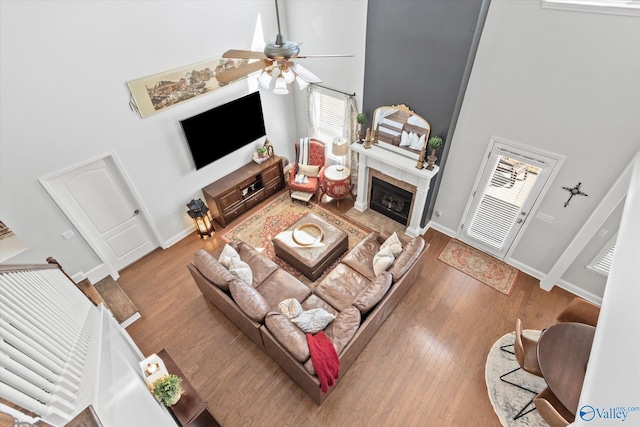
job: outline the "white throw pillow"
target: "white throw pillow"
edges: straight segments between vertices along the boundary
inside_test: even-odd
[[[299,164],[299,174],[301,174],[305,175],[309,177],[318,177],[319,173],[319,166],[317,165],[309,165]]]
[[[411,140],[411,144],[409,148],[410,148],[414,150],[421,150],[423,146],[424,145],[420,145],[420,139],[421,137],[417,134],[412,132],[411,135],[412,135]]]
[[[218,260],[222,265],[228,269],[232,258],[235,258],[240,259],[240,257],[238,253],[233,247],[228,244],[226,244],[223,249],[220,255]]]
[[[395,232],[381,245],[380,250],[390,247],[392,252],[395,258],[399,257],[398,256],[402,251],[402,244],[398,237],[396,232]]]
[[[396,257],[394,256],[390,246],[385,247],[387,248],[382,248],[374,255],[373,262],[373,268],[375,276],[379,276],[382,272],[387,270],[393,263]]]
[[[401,138],[399,145],[402,146],[410,146],[411,143],[409,139],[409,135],[406,131],[402,131]]]
[[[294,318],[298,316],[303,313],[303,309],[299,301],[294,298],[290,298],[280,302],[278,305],[278,312],[286,316],[290,319]]]
[[[314,334],[324,329],[334,320],[335,316],[332,314],[321,308],[304,311],[305,312],[290,320],[304,332]]]
[[[231,258],[230,264],[228,268],[231,273],[248,284],[253,286],[253,276],[250,267],[247,263],[243,261],[238,258]]]

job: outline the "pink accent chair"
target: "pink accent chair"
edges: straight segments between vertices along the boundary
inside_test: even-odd
[[[299,142],[295,141],[295,150],[296,154],[295,161],[292,165],[289,175],[288,182],[289,195],[294,191],[317,194],[320,187],[319,185],[323,178],[326,165],[325,145],[320,141],[312,138],[310,141],[309,165],[315,166],[319,166],[319,172],[318,177],[308,177],[308,182],[303,184],[295,183],[295,177],[298,172],[298,166],[297,162],[299,146]]]

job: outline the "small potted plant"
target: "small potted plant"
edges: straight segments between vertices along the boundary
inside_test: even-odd
[[[440,149],[443,142],[441,137],[437,136],[432,136],[434,137],[429,138],[428,143],[429,148],[431,148],[431,154],[427,157],[428,163],[427,170],[433,170],[434,165],[437,158],[435,154],[436,150]]]
[[[263,146],[264,147],[260,147],[257,149],[258,157],[263,158],[268,156],[267,149],[267,148]]]
[[[152,393],[157,400],[167,406],[171,406],[177,403],[183,392],[181,385],[181,378],[174,374],[170,374],[155,381],[152,386]]]
[[[362,136],[362,125],[363,125],[367,122],[367,118],[366,114],[362,113],[360,113],[356,116],[356,120],[358,124],[357,142],[361,144]]]

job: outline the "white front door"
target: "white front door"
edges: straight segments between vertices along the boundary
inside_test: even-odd
[[[459,239],[474,247],[492,255],[500,259],[504,259],[521,229],[525,224],[532,208],[545,186],[557,162],[557,159],[499,142],[495,142],[489,154],[482,173],[472,194],[472,198],[460,227]]]
[[[53,175],[41,181],[61,208],[110,270],[112,276],[117,276],[117,272],[145,255],[158,246],[151,241],[152,232],[144,214],[141,210],[134,194],[113,158],[107,156]]]

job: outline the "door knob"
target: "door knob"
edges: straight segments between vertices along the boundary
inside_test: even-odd
[[[134,211],[132,217],[132,218],[139,214],[140,211],[137,209],[135,210]]]

